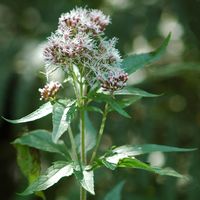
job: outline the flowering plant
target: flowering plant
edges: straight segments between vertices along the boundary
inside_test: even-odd
[[[115,111],[127,118],[131,117],[124,109],[143,97],[156,97],[157,95],[149,93],[140,89],[132,87],[126,85],[129,75],[133,73],[138,69],[143,67],[147,64],[157,60],[164,51],[170,39],[170,35],[166,38],[160,48],[153,52],[129,56],[124,59],[121,58],[119,51],[115,47],[117,40],[116,38],[108,39],[105,35],[104,30],[110,22],[110,17],[103,14],[100,10],[81,8],[77,8],[67,13],[62,14],[59,20],[58,29],[49,38],[44,50],[45,72],[47,82],[44,87],[39,89],[41,96],[40,100],[46,102],[34,112],[22,118],[15,120],[6,120],[12,123],[23,123],[33,121],[52,114],[53,129],[51,132],[39,129],[28,133],[13,141],[19,154],[25,152],[33,159],[29,159],[30,170],[25,166],[24,161],[19,162],[21,168],[28,177],[30,184],[21,195],[28,195],[33,193],[45,199],[43,191],[57,183],[62,178],[74,175],[80,184],[80,200],[86,200],[86,193],[88,192],[94,195],[94,171],[101,167],[105,167],[111,170],[119,168],[136,168],[163,175],[173,176],[181,178],[186,177],[171,169],[164,169],[152,166],[136,158],[141,155],[157,151],[166,152],[190,151],[195,149],[187,149],[153,144],[139,145],[125,145],[117,147],[112,147],[102,155],[98,155],[98,150],[104,130],[107,116],[110,112]],[[40,169],[35,162],[34,153],[30,152],[28,148],[33,148],[52,153],[58,154],[62,157],[51,165],[43,175],[40,175]],[[92,132],[91,123],[87,113],[89,112],[99,112],[102,116],[102,121],[97,135]],[[59,91],[63,90],[65,83],[71,85],[74,92],[74,96],[67,95],[63,97],[59,97]],[[72,125],[75,118],[79,118],[80,124],[80,133],[75,135],[71,125]],[[54,79],[52,81],[52,75],[60,69],[65,78],[62,83]],[[71,150],[64,141],[63,135],[68,133],[71,144]],[[97,105],[105,105],[103,109]]]

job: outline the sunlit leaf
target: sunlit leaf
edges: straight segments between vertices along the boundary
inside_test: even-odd
[[[16,139],[13,143],[14,144],[19,144],[24,145],[45,151],[50,152],[58,153],[66,157],[68,154],[66,150],[64,142],[60,140],[59,140],[56,145],[52,140],[50,131],[42,130],[36,130],[34,131],[28,132],[28,133]]]
[[[58,102],[54,104],[53,109],[53,117],[52,115],[53,125],[52,139],[56,144],[58,140],[62,135],[68,129],[69,125],[70,124],[76,110],[75,103],[74,99],[73,101],[69,100],[68,101]]]
[[[143,97],[137,96],[132,96],[134,97],[130,96],[132,97],[125,98],[118,100],[117,101],[118,104],[123,108],[125,108],[131,105],[141,99]]]
[[[125,145],[115,148],[112,150],[113,154],[126,154],[128,156],[135,156],[150,153],[158,151],[163,152],[184,152],[193,151],[197,149],[195,148],[181,148],[169,146],[163,145],[149,144],[145,144],[143,145]]]
[[[82,171],[79,167],[78,172],[76,168],[76,172],[74,172],[77,179],[83,188],[89,192],[94,195],[95,194],[94,189],[94,172],[92,170],[88,170],[86,166]]]
[[[56,161],[52,166],[48,168],[46,173],[43,175],[42,175],[28,187],[25,191],[20,194],[23,195],[28,195],[33,193],[37,191],[41,191],[45,190],[53,185],[58,182],[61,178],[66,177],[72,175],[73,171],[73,167],[72,163],[68,163],[63,161]]]
[[[52,105],[50,102],[48,102],[44,104],[35,111],[28,115],[19,119],[13,120],[3,118],[7,121],[11,123],[17,124],[18,123],[23,123],[27,122],[34,121],[41,118],[46,116],[51,113],[52,113],[53,106]]]
[[[104,198],[104,200],[121,200],[121,192],[123,187],[125,183],[125,181],[122,181],[116,185]]]
[[[169,34],[165,39],[162,44],[158,49],[154,51],[149,53],[145,53],[139,54],[131,55],[125,58],[122,63],[121,68],[129,74],[131,74],[137,70],[140,69],[146,65],[158,60],[165,51],[170,39],[170,35],[172,34]]]

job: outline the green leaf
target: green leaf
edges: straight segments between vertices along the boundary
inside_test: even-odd
[[[138,88],[130,87],[126,87],[122,89],[118,91],[116,91],[114,93],[114,95],[133,95],[143,97],[156,97],[160,95],[150,93]]]
[[[135,97],[124,98],[117,101],[117,102],[120,106],[121,108],[125,108],[131,105],[142,98],[143,97],[137,96],[133,96]]]
[[[41,129],[29,132],[26,134],[15,140],[14,140],[13,144],[19,144],[24,145],[45,151],[50,152],[58,153],[66,157],[67,154],[68,156],[68,152],[66,150],[64,142],[60,140],[56,143],[58,144],[53,143],[50,132],[45,130],[39,130]]]
[[[52,109],[53,107],[51,103],[49,102],[46,103],[41,106],[35,111],[28,115],[22,118],[14,120],[9,120],[11,119],[2,118],[11,123],[17,124],[18,123],[23,123],[27,122],[34,121],[41,118],[46,116],[51,113],[52,113]]]
[[[15,147],[17,151],[17,160],[18,166],[19,166],[21,171],[28,180],[29,184],[33,183],[39,176],[40,174],[41,169],[40,164],[39,152],[35,149],[30,148],[26,146],[18,144],[14,144]],[[45,200],[45,196],[44,196],[43,192],[37,192],[35,194]]]
[[[97,113],[103,114],[102,110],[100,108],[93,106],[89,106],[85,109],[88,111],[95,112],[99,112]]]
[[[109,104],[113,110],[117,111],[118,113],[127,118],[131,118],[131,116],[120,106],[121,105],[117,103],[117,102],[113,100],[111,101],[110,99]]]
[[[170,39],[171,34],[169,34],[166,38],[162,44],[158,49],[154,51],[149,53],[145,53],[139,54],[131,55],[124,59],[122,63],[121,68],[129,74],[131,74],[137,70],[145,66],[146,65],[158,60],[165,51]]]
[[[89,170],[90,168],[90,166],[86,166],[82,171],[80,168],[80,166],[77,166],[76,168],[76,172],[75,170],[74,173],[77,179],[83,188],[89,192],[94,195],[95,194],[94,189],[94,174],[93,170]]]
[[[37,191],[41,191],[45,190],[53,185],[58,182],[61,178],[66,177],[72,175],[73,171],[73,167],[72,163],[68,163],[63,161],[56,161],[52,166],[48,168],[46,173],[43,175],[42,175],[28,187],[25,191],[20,194],[23,195],[28,195],[33,193]]]
[[[92,123],[87,113],[85,113],[85,148],[86,152],[87,152],[93,148],[95,146],[96,142],[96,138],[97,132]],[[79,147],[78,149],[79,153],[81,148],[80,145],[80,134],[78,134],[75,139],[77,146]]]
[[[125,158],[121,160],[120,160],[118,164],[118,167],[129,168],[133,168],[140,169],[155,173],[160,175],[171,176],[172,176],[180,178],[188,178],[185,176],[180,174],[174,170],[169,168],[161,169],[163,168],[153,167],[141,161],[134,158]]]
[[[104,198],[104,200],[121,200],[121,192],[123,187],[125,183],[125,181],[122,181],[116,185]]]
[[[113,149],[112,152],[114,154],[113,156],[120,154],[128,156],[135,156],[150,153],[158,151],[163,152],[185,152],[197,150],[196,148],[182,148],[167,146],[163,145],[149,144],[145,144],[143,145],[124,145]]]
[[[75,101],[73,100],[69,100],[67,101],[61,101],[54,104],[53,109],[53,114],[52,118],[53,122],[53,127],[52,138],[53,142],[57,143],[58,140],[62,135],[68,129],[69,125],[70,124],[76,110]]]

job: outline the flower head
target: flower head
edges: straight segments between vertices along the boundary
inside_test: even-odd
[[[95,9],[77,8],[67,13],[62,14],[60,18],[59,17],[58,29],[48,38],[48,42],[44,51],[44,57],[46,64],[46,72],[47,76],[51,73],[58,68],[62,69],[70,76],[71,69],[74,66],[83,73],[84,80],[91,84],[99,80],[103,88],[112,91],[122,88],[125,84],[127,80],[127,76],[120,67],[122,60],[119,52],[116,48],[117,38],[107,39],[104,35],[104,31],[106,27],[110,22],[110,16],[104,15],[102,11]]]
[[[39,93],[40,91],[41,96],[40,100],[49,100],[50,98],[54,98],[57,93],[59,90],[61,86],[62,85],[58,82],[55,82],[51,81],[51,82],[46,84],[43,88],[39,88]]]

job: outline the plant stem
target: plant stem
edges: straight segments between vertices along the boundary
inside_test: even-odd
[[[80,101],[81,99],[80,106],[81,106],[80,109],[80,139],[81,151],[80,155],[82,164],[85,165],[87,164],[86,156],[85,143],[85,116],[84,107],[85,105],[84,94],[85,96],[84,91],[84,86],[82,82],[82,80],[81,79],[80,88],[80,98],[81,96]],[[80,188],[80,200],[86,200],[87,196],[87,192],[86,191],[81,185]]]
[[[108,104],[106,103],[103,115],[102,120],[99,131],[97,141],[93,152],[92,155],[90,162],[91,163],[93,162],[95,158],[100,144],[104,130],[106,120],[108,112]]]
[[[73,134],[71,127],[69,126],[68,130],[70,141],[71,141],[72,151],[73,158],[77,161],[78,161],[78,158],[76,149],[76,145]]]

